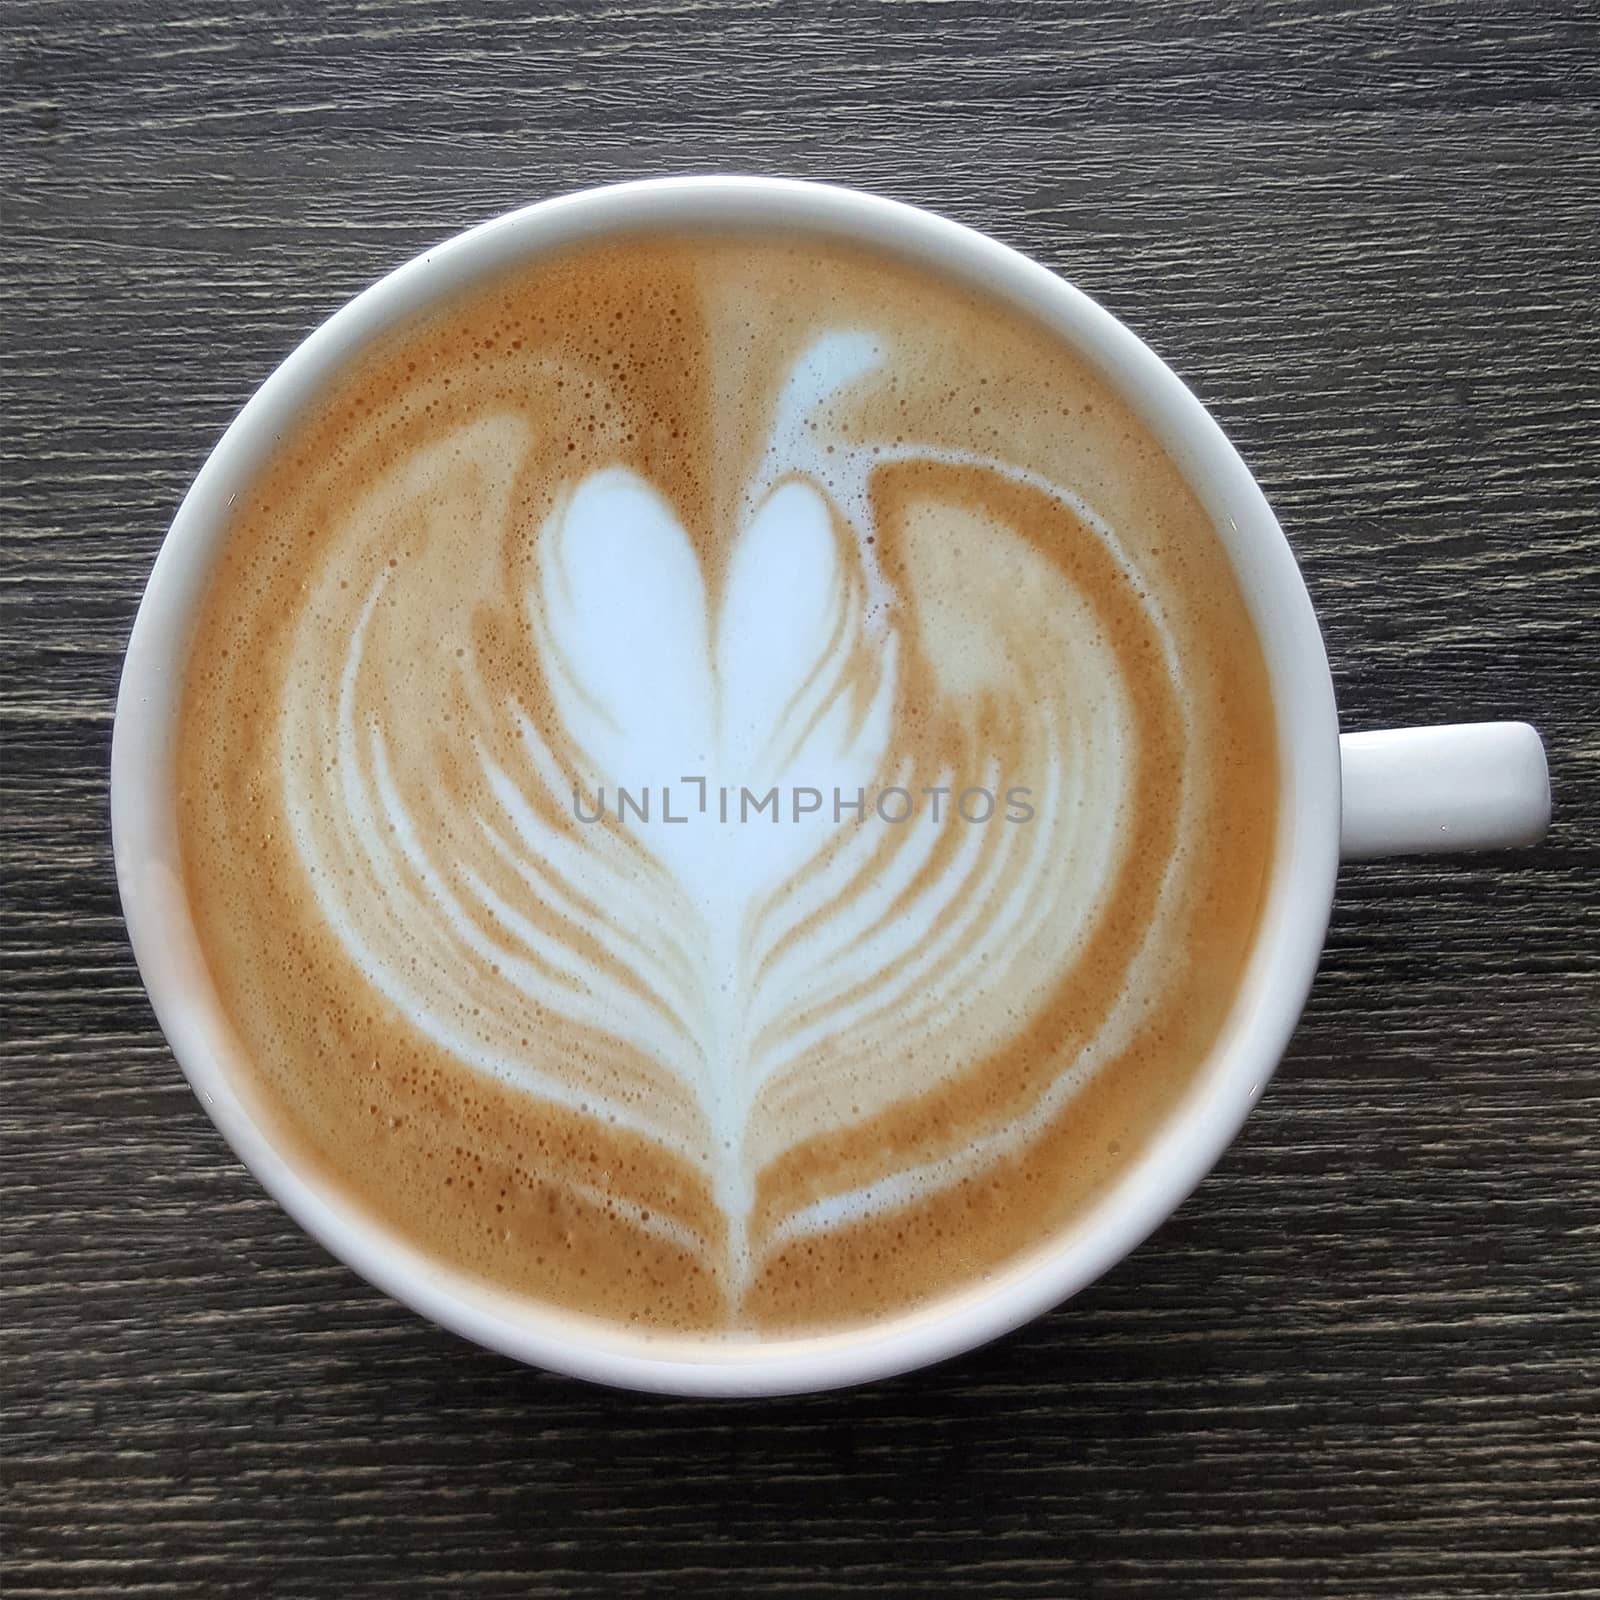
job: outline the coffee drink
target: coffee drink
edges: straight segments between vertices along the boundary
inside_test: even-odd
[[[611,237],[492,276],[382,336],[311,406],[235,506],[189,647],[176,764],[185,890],[251,1108],[318,1179],[440,1263],[551,1307],[651,1333],[753,1338],[849,1327],[974,1288],[1060,1237],[1191,1092],[1237,998],[1272,866],[1280,785],[1273,708],[1261,649],[1221,541],[1177,464],[1082,355],[1026,315],[934,270],[823,236],[731,230]]]

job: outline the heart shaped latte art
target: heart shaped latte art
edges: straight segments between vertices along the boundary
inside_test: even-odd
[[[723,528],[690,526],[671,494],[619,459],[527,493],[538,431],[523,412],[486,410],[395,465],[335,527],[294,629],[278,733],[284,816],[322,916],[373,990],[459,1065],[595,1126],[593,1162],[549,1159],[541,1178],[703,1263],[736,1306],[777,1251],[974,1183],[1036,1139],[1135,1032],[1193,819],[1181,770],[1157,762],[1184,745],[1187,702],[1166,623],[1104,522],[1070,490],[994,457],[900,441],[854,442],[829,422],[835,402],[882,366],[881,340],[840,331],[805,348],[776,394],[759,463]],[[443,588],[469,591],[472,625],[418,651]],[[659,1153],[648,1185],[603,1153],[610,1138]],[[438,713],[397,719],[421,681],[436,685]],[[873,798],[894,789],[913,801],[904,821],[885,820]],[[1073,565],[1040,553],[1043,537],[1076,551]],[[777,791],[771,814],[738,802]],[[337,675],[316,670],[342,638]]]

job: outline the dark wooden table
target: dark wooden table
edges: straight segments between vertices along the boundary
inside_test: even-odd
[[[6,1595],[225,1596],[974,1593],[989,1596],[1567,1596],[1599,1593],[1595,1416],[1600,820],[1597,242],[1600,231],[1600,36],[1593,7],[1478,2],[774,4],[774,0],[467,0],[462,6],[295,0],[11,0],[4,105],[4,515]],[[628,1397],[523,1369],[457,1341],[389,1303],[299,1234],[231,1158],[185,1086],[146,1006],[117,911],[106,816],[106,769],[119,657],[146,573],[179,496],[227,419],[274,362],[355,289],[431,241],[525,200],[628,175],[742,169],[835,178],[926,204],[998,234],[1067,274],[1145,335],[1216,410],[1280,511],[1321,609],[1348,726],[1528,715],[1548,736],[1559,814],[1537,853],[1347,870],[1320,981],[1284,1068],[1237,1147],[1159,1236],[1077,1301],[1006,1341],[935,1371],[837,1396],[728,1406]]]

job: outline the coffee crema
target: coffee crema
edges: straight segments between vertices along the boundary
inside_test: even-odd
[[[251,1104],[288,1152],[385,1225],[445,1264],[546,1304],[649,1331],[759,1337],[852,1326],[979,1284],[1055,1236],[1135,1155],[1192,1086],[1237,994],[1271,867],[1280,780],[1267,670],[1220,539],[1177,467],[1116,393],[1053,331],[930,270],[817,236],[710,233],[624,238],[534,261],[442,304],[382,338],[309,410],[235,508],[189,650],[176,763],[185,888]],[[726,811],[726,796],[772,792],[773,812]]]

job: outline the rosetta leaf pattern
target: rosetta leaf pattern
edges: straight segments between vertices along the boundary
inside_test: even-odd
[[[829,392],[871,368],[876,347],[862,335],[833,335],[798,361],[716,583],[671,503],[620,462],[564,486],[537,527],[517,527],[512,488],[529,444],[518,423],[492,419],[465,427],[380,483],[350,515],[357,528],[416,527],[416,541],[449,539],[464,523],[533,546],[519,603],[537,696],[517,697],[477,679],[471,653],[449,665],[478,725],[511,730],[507,739],[465,733],[473,782],[447,782],[363,708],[382,702],[385,676],[416,668],[386,642],[396,614],[425,616],[429,597],[405,569],[382,568],[360,601],[338,683],[299,682],[282,726],[294,842],[331,928],[374,987],[454,1060],[578,1113],[649,1139],[699,1175],[715,1195],[727,1232],[710,1238],[661,1209],[635,1220],[708,1259],[736,1294],[775,1243],[955,1181],[1071,1091],[1064,1076],[967,1147],[929,1151],[773,1216],[759,1204],[761,1174],[805,1141],[825,1140],[951,1080],[1020,1029],[1090,934],[1098,896],[1119,866],[1115,821],[1129,777],[1130,716],[1113,661],[1081,596],[1005,522],[928,495],[906,515],[909,591],[894,591],[875,564],[870,485],[889,453],[840,453],[823,468],[805,425]],[[1028,825],[964,822],[953,799],[969,783],[1000,794],[1014,781],[1031,789]],[[900,826],[839,815],[830,802],[892,786],[920,797]],[[743,797],[777,789],[782,816],[741,815]],[[650,814],[617,817],[619,790],[649,796]],[[1008,771],[982,730],[1008,728]],[[802,815],[787,809],[799,790],[822,799]],[[301,625],[327,627],[331,598]]]

